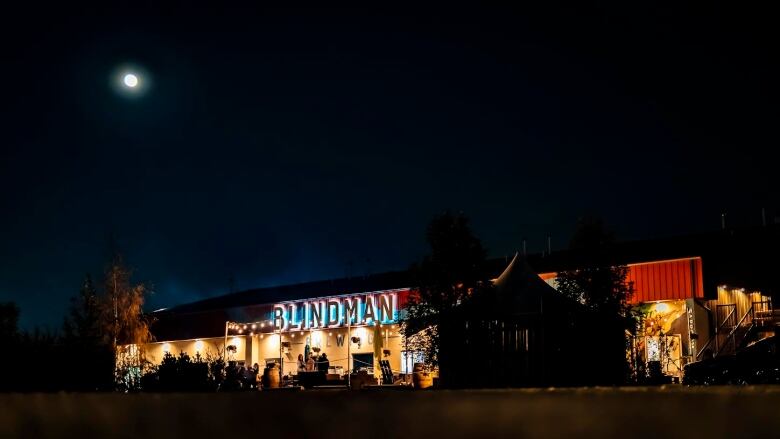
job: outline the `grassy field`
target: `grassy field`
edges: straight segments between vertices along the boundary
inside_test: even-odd
[[[709,438],[780,437],[780,387],[743,387],[699,388],[670,387],[664,388],[498,390],[470,391],[316,391],[225,394],[62,394],[0,395],[0,437],[184,437],[271,437],[278,438],[301,437],[333,438],[414,437],[567,437],[609,438],[616,437],[704,437]]]

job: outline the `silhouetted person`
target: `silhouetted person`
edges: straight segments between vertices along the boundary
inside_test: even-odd
[[[315,369],[315,361],[313,357],[314,356],[310,356],[308,360],[306,361],[306,365],[305,370],[308,372],[313,372]]]
[[[229,361],[226,370],[225,380],[224,387],[227,390],[235,390],[240,388],[240,383],[241,375],[239,374],[239,370],[235,361]]]
[[[329,361],[326,354],[322,353],[319,359],[318,370],[327,373],[329,368]]]
[[[306,370],[306,361],[305,363],[303,354],[299,354],[298,356],[297,363],[297,370],[300,374],[300,372],[305,372]]]

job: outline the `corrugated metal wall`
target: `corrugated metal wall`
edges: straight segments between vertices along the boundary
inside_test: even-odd
[[[701,257],[631,264],[628,265],[629,269],[627,280],[633,282],[634,293],[630,303],[635,303],[664,300],[681,300],[691,298],[704,298],[702,267]],[[555,277],[556,273],[540,273],[540,277],[547,281]]]
[[[635,264],[629,264],[628,280],[634,284],[635,293],[630,302],[634,303],[663,300],[681,300],[691,298],[704,298],[701,258],[684,259]]]

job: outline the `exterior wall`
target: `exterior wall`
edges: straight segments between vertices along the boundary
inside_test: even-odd
[[[693,307],[695,326],[695,331],[697,338],[695,345],[694,362],[712,355],[712,340],[714,328],[714,317],[708,308],[698,301],[694,301]],[[704,351],[709,349],[709,355]]]
[[[348,349],[350,354],[361,353],[375,353],[377,331],[372,327],[351,328],[351,336],[347,335],[347,328],[337,328],[326,330],[287,332],[281,334],[281,343],[289,343],[289,348],[283,348],[282,356],[284,364],[283,374],[297,374],[297,359],[299,354],[304,354],[307,338],[311,348],[320,347],[320,353],[326,353],[331,367],[342,367],[346,371],[353,368],[358,369],[361,365],[348,363]],[[380,355],[384,359],[381,350],[391,350],[388,359],[394,372],[399,371],[401,364],[402,338],[399,333],[398,325],[381,325],[378,330],[382,337]],[[262,368],[267,360],[280,358],[280,334],[268,334],[252,336],[254,348],[257,354],[253,356],[253,362],[258,362]],[[352,336],[360,337],[361,341],[359,345],[350,341]],[[380,375],[375,363],[375,375]],[[343,343],[339,344],[339,337],[343,337]]]
[[[754,302],[762,302],[770,299],[761,293],[756,291],[752,292],[746,290],[742,288],[732,288],[719,285],[717,299],[707,302],[714,313],[718,305],[736,305],[735,314],[735,323],[747,313]],[[719,324],[724,316],[720,316]]]
[[[682,300],[692,298],[704,298],[702,260],[698,257],[673,260],[628,264],[629,271],[626,279],[634,284],[634,294],[630,300],[632,304],[665,300]],[[553,286],[556,273],[539,273],[540,277]]]
[[[192,357],[198,353],[204,357],[215,357],[220,355],[224,349],[225,338],[221,337],[219,338],[209,338],[188,340],[170,341],[151,343],[146,345],[144,349],[147,360],[156,365],[160,364],[166,351],[171,353],[172,355],[177,356],[183,351]],[[234,337],[234,339],[228,339],[228,344],[236,345],[237,349],[237,353],[233,356],[240,361],[244,360],[243,356],[246,352],[246,342],[245,337]]]
[[[703,298],[704,294],[701,257],[675,260],[635,264],[629,264],[628,280],[634,284],[635,293],[631,300],[635,303],[660,300],[682,300],[690,298]]]

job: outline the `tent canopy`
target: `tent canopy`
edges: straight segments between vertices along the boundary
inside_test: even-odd
[[[575,302],[563,296],[534,272],[523,257],[516,254],[502,273],[494,282],[496,297],[496,304],[502,313],[513,314],[543,313],[546,307],[555,308],[564,307],[568,309],[579,305]]]

